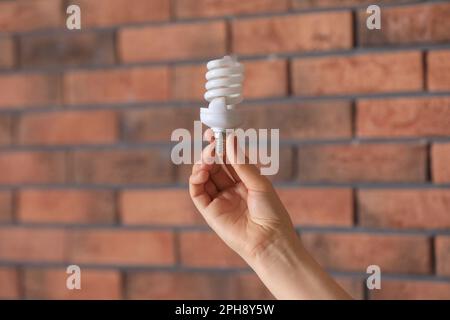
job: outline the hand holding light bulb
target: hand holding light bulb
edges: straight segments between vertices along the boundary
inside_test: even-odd
[[[320,266],[307,251],[300,240],[286,210],[271,183],[265,176],[260,175],[259,169],[254,164],[249,164],[248,159],[242,164],[237,162],[238,152],[237,140],[233,134],[227,136],[226,151],[227,164],[220,164],[212,161],[215,157],[214,153],[215,143],[212,130],[208,129],[205,134],[205,139],[211,142],[202,152],[202,160],[193,166],[192,174],[189,180],[189,188],[191,197],[195,205],[208,224],[230,248],[236,252],[250,265],[273,295],[279,299],[346,299],[350,298],[340,287]]]
[[[220,236],[225,243],[242,257],[253,269],[276,298],[283,299],[346,299],[350,298],[318,264],[309,254],[303,246],[290,219],[289,215],[268,179],[260,174],[259,169],[246,159],[245,163],[236,161],[242,153],[233,134],[227,137],[225,157],[225,164],[215,162],[215,154],[223,152],[223,133],[225,129],[234,128],[242,121],[234,106],[242,100],[243,67],[229,56],[209,63],[205,98],[210,102],[209,108],[201,108],[201,121],[212,128],[205,132],[205,138],[211,143],[202,151],[202,160],[193,166],[192,174],[189,180],[189,191],[195,205],[211,228]]]

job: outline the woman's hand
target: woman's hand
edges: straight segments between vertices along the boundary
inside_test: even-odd
[[[227,137],[226,150],[227,164],[216,163],[214,152],[215,144],[212,140],[212,133],[209,129],[205,134],[205,138],[211,142],[202,152],[202,160],[193,166],[192,174],[189,180],[190,195],[195,205],[211,228],[235,251],[251,266],[275,297],[283,299],[345,299],[350,298],[327,274],[308,253],[303,247],[287,212],[276,193],[270,181],[259,173],[259,169],[245,158],[245,163],[241,164],[237,161],[240,151],[233,136]]]
[[[229,135],[226,145],[226,154],[230,164],[221,164],[214,162],[215,157],[214,152],[215,143],[213,141],[203,150],[201,163],[195,164],[190,179],[190,194],[196,206],[212,229],[235,251],[242,256],[244,260],[251,264],[263,255],[266,250],[278,242],[288,240],[294,242],[298,238],[289,216],[278,197],[270,181],[259,173],[259,169],[255,166],[247,163],[243,164],[236,164],[237,148],[233,137]],[[209,129],[205,134],[208,140],[212,140],[212,134]]]

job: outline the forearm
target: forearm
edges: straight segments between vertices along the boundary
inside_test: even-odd
[[[352,299],[323,269],[305,249],[298,238],[294,239],[282,239],[265,249],[263,253],[249,261],[250,266],[251,266],[266,286],[277,299]]]

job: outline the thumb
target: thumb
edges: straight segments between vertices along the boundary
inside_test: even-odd
[[[266,192],[273,190],[271,183],[265,176],[261,175],[258,168],[254,164],[250,164],[248,158],[246,157],[244,152],[238,145],[236,136],[234,134],[230,134],[227,138],[226,145],[226,152],[227,160],[231,165],[236,173],[247,189],[255,191]]]

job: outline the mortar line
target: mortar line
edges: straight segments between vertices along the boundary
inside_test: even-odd
[[[33,105],[13,107],[9,106],[0,107],[0,114],[14,114],[18,115],[31,113],[54,112],[87,111],[110,110],[142,110],[164,108],[190,108],[197,107],[204,102],[200,100],[187,101],[174,100],[170,101],[152,101],[128,103],[124,102],[120,102],[109,104],[90,104],[70,105],[66,104],[52,105]],[[310,96],[280,96],[265,98],[248,99],[241,106],[244,108],[252,106],[262,107],[274,104],[292,104],[296,103],[301,104],[297,107],[302,108],[302,104],[315,102],[320,103],[340,101],[350,101],[363,99],[366,100],[389,99],[416,98],[437,98],[441,97],[448,98],[450,95],[450,91],[435,92],[415,91],[404,91],[402,92],[385,92],[370,94],[352,94],[332,95]]]
[[[267,53],[256,54],[236,55],[240,60],[244,61],[264,60],[277,58],[280,59],[303,59],[327,57],[349,57],[359,55],[393,53],[400,53],[406,51],[424,51],[450,49],[450,44],[428,44],[412,44],[378,47],[353,47],[346,49],[339,49],[319,51],[291,52]],[[51,74],[65,72],[90,71],[103,70],[101,71],[141,68],[154,68],[171,66],[196,65],[204,64],[212,59],[216,59],[218,56],[209,56],[202,58],[171,60],[164,60],[126,63],[110,64],[84,64],[77,66],[36,67],[30,67],[18,69],[4,69],[0,70],[0,76],[10,74],[19,75],[36,74],[34,73],[47,74]]]

